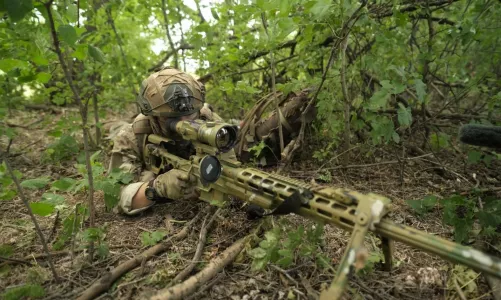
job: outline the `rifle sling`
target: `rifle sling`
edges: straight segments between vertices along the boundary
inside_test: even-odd
[[[302,202],[301,197],[302,199],[302,197],[298,191],[295,191],[291,196],[287,198],[270,213],[266,214],[264,214],[264,216],[271,215],[285,215],[298,212],[301,206]]]

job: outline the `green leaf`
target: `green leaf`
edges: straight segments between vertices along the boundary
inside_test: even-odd
[[[478,151],[474,150],[472,150],[468,152],[468,163],[473,164],[474,164],[478,163],[481,159],[482,153]]]
[[[123,172],[120,177],[118,182],[122,183],[123,184],[129,184],[134,179],[134,175],[130,173],[127,173]]]
[[[439,150],[443,148],[447,148],[449,145],[449,141],[450,137],[446,134],[442,132],[438,132],[440,133],[434,133],[430,134],[430,143],[434,151]]]
[[[66,191],[70,189],[76,182],[76,180],[71,178],[65,177],[66,178],[62,178],[52,183],[51,188],[53,190]]]
[[[253,260],[251,266],[251,270],[255,271],[262,270],[267,264],[269,260],[266,258],[262,258],[264,259],[257,259]]]
[[[30,189],[39,189],[43,188],[48,184],[50,180],[49,177],[39,177],[39,178],[24,180],[26,181],[21,182],[21,186]]]
[[[404,128],[407,128],[412,122],[412,118],[411,109],[410,107],[406,107],[401,103],[400,102],[398,103],[399,107],[398,112],[397,110],[399,124]]]
[[[386,107],[387,102],[389,98],[390,94],[387,89],[382,89],[373,94],[373,95],[370,99],[370,107],[374,109],[377,109]]]
[[[156,231],[151,233],[147,232],[142,232],[141,236],[140,236],[143,246],[152,246],[156,244],[163,239],[163,237],[167,234],[165,233],[160,231]]]
[[[267,231],[265,234],[265,238],[271,243],[276,243],[278,241],[277,234],[275,232],[271,231]]]
[[[283,267],[287,267],[291,265],[293,262],[293,257],[291,256],[286,256],[281,258],[275,263]]]
[[[280,0],[280,16],[284,17],[288,15],[289,9],[289,0]]]
[[[103,63],[106,62],[105,56],[104,55],[102,51],[98,48],[91,45],[88,45],[88,54],[95,60]]]
[[[400,142],[400,138],[399,134],[395,131],[392,134],[392,140],[396,143],[398,144]]]
[[[11,256],[13,254],[13,250],[14,252],[13,246],[5,244],[1,244],[3,245],[0,245],[0,256],[3,257],[7,258]]]
[[[11,268],[10,269],[10,265],[5,265],[1,267],[0,268],[0,278],[6,278],[10,272]]]
[[[483,162],[488,166],[490,166],[490,164],[494,158],[494,156],[490,155],[485,155],[483,159]]]
[[[23,61],[16,59],[2,59],[4,60],[0,60],[0,69],[5,72],[8,72],[16,68],[20,68],[23,69],[28,68],[29,64],[25,61]]]
[[[38,202],[34,202],[30,203],[30,205],[31,208],[33,213],[40,216],[46,216],[51,214],[54,210],[54,206],[50,204]]]
[[[103,230],[101,228],[91,227],[86,229],[85,229],[82,234],[83,240],[87,242],[97,242],[101,240],[103,238],[104,234]]]
[[[66,11],[66,16],[68,20],[72,23],[78,22],[77,21],[77,6],[73,4],[69,4]]]
[[[220,19],[216,10],[214,7],[211,7],[211,13],[214,19],[218,20]]]
[[[260,247],[264,249],[267,249],[273,246],[270,242],[266,240],[262,240],[259,244]]]
[[[479,222],[482,226],[483,227],[489,227],[487,226],[497,227],[500,223],[501,225],[501,215],[496,215],[496,212],[492,212],[480,211],[476,213],[476,217],[478,218]],[[501,212],[498,212],[498,214],[501,213]]]
[[[284,257],[292,257],[293,255],[292,251],[289,249],[280,249],[279,251],[278,249],[278,254],[279,254]]]
[[[100,243],[97,248],[97,255],[102,258],[106,258],[109,254],[109,249],[108,245],[104,243]]]
[[[162,240],[166,235],[166,233],[164,232],[159,231],[155,231],[151,233],[151,238],[157,242]]]
[[[86,59],[88,51],[88,45],[86,44],[79,44],[78,46],[77,44],[76,50],[72,53],[72,57],[74,57],[82,61]]]
[[[332,1],[328,0],[317,0],[311,2],[315,4],[309,10],[309,12],[313,13],[316,18],[319,19],[323,17],[324,15],[328,13],[330,6],[332,3]]]
[[[101,154],[101,150],[95,152],[91,155],[90,160],[91,164],[94,165],[96,160],[99,156]]]
[[[117,195],[104,193],[104,200],[106,208],[109,211],[118,204],[119,200],[119,196],[118,198]]]
[[[44,57],[40,55],[38,55],[31,58],[31,59],[35,64],[43,66],[48,65],[49,61]]]
[[[285,37],[286,36],[290,33],[295,30],[295,25],[294,21],[290,18],[283,18],[278,21],[278,27],[279,27],[281,31],[280,35]]]
[[[5,201],[12,200],[17,194],[18,193],[14,190],[5,190],[0,192],[0,199],[1,201]]]
[[[41,72],[36,75],[36,80],[41,83],[45,83],[49,82],[50,78],[51,78],[51,74],[45,72]]]
[[[60,25],[58,28],[59,36],[60,34],[61,39],[69,45],[72,46],[77,42],[78,38],[76,31],[74,27],[70,25]]]
[[[29,298],[32,299],[41,298],[45,296],[45,290],[41,286],[37,284],[33,285],[32,283],[27,285],[17,286],[13,288],[8,289],[4,292],[0,298],[6,300],[16,300]]]
[[[25,15],[30,12],[33,8],[33,4],[32,0],[4,0],[5,7],[12,21],[15,22],[19,21],[24,18]]]
[[[42,203],[48,204],[54,206],[60,205],[65,203],[65,201],[64,196],[51,193],[44,193],[42,196],[42,201],[39,202]]]
[[[470,232],[471,232],[472,226],[471,222],[456,222],[454,225],[454,239],[457,243],[461,243],[467,240]]]
[[[421,102],[419,103],[423,103],[426,96],[426,86],[422,81],[421,79],[414,79],[415,87],[418,99]]]
[[[329,258],[324,255],[320,253],[317,253],[316,257],[316,261],[317,265],[319,265],[322,269],[326,269],[331,268],[331,266],[329,262]]]
[[[429,211],[435,206],[438,201],[436,196],[430,195],[422,199],[418,200],[405,200],[406,203],[419,214],[422,215]]]
[[[263,249],[259,247],[257,248],[252,249],[249,253],[250,256],[256,259],[260,259],[264,258],[267,254],[266,250]]]

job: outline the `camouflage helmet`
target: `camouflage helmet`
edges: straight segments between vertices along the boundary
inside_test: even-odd
[[[199,111],[202,108],[205,101],[205,90],[203,84],[198,81],[190,75],[174,68],[166,68],[152,74],[142,82],[141,88],[137,98],[137,102],[143,115],[152,116],[180,117],[192,114]]]

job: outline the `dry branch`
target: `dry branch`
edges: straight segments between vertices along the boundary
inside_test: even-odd
[[[375,163],[368,164],[354,165],[348,165],[338,166],[330,168],[326,168],[325,170],[334,170],[348,168],[360,168],[371,167],[379,165],[394,164],[401,163],[401,160],[395,160],[391,161],[387,161]],[[413,160],[422,158],[433,155],[430,153],[424,155],[413,157],[407,158],[402,159],[404,160]]]
[[[47,258],[48,258],[49,254],[51,257],[71,254],[71,251],[63,250],[59,251],[55,251],[47,253],[45,253],[31,254],[26,256],[21,259],[16,259],[8,258],[10,259],[5,261],[1,263],[0,264],[0,268],[1,268],[6,265],[21,263],[31,263],[30,260],[35,260],[35,261]],[[119,246],[113,246],[109,248],[112,249],[117,249],[126,248],[133,249],[137,249],[141,248],[139,246],[131,245],[121,245]],[[75,249],[75,252],[80,252],[84,251],[84,249]],[[1,261],[2,257],[0,257]]]
[[[170,47],[173,52],[174,58],[174,66],[177,70],[178,68],[178,53],[179,52],[175,51],[174,52],[175,48],[170,32],[169,27],[169,21],[166,10],[166,2],[167,1],[163,0],[161,2],[161,7],[164,20],[164,27],[165,25],[166,34]]]
[[[227,265],[233,261],[240,252],[241,252],[248,241],[254,234],[254,232],[239,240],[229,247],[219,256],[213,260],[200,272],[181,283],[169,288],[161,290],[161,291],[151,298],[152,300],[169,299],[183,299],[187,297],[197,290],[201,286],[211,279]]]
[[[206,241],[208,232],[212,225],[214,221],[218,216],[221,211],[220,207],[212,216],[206,225],[203,226],[200,232],[199,236],[199,240],[196,251],[190,264],[184,269],[172,280],[172,284],[183,281],[190,273],[195,267],[197,263],[201,258]]]
[[[157,71],[162,67],[162,66],[169,58],[180,50],[187,50],[194,49],[194,46],[187,44],[183,44],[178,47],[173,49],[165,54],[165,56],[157,63],[148,69],[148,72]]]
[[[81,300],[93,299],[110,288],[110,287],[116,280],[129,271],[139,266],[143,261],[147,261],[154,256],[159,254],[169,249],[173,242],[184,239],[187,236],[192,225],[198,221],[202,214],[200,213],[192,219],[183,229],[173,236],[166,240],[148,249],[139,255],[121,264],[110,272],[108,272],[86,289],[78,299]]]

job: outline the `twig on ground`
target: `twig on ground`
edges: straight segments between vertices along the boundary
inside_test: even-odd
[[[413,157],[409,157],[399,160],[386,161],[382,162],[367,164],[353,165],[339,166],[328,168],[323,169],[326,170],[332,170],[348,168],[362,168],[375,166],[380,165],[392,164],[396,164],[402,161],[403,160],[412,160],[419,159],[433,155],[430,153],[422,155]],[[317,173],[322,170],[320,169],[316,171],[311,172],[313,173]],[[305,171],[296,171],[301,173],[305,173]],[[295,170],[290,172],[295,173]]]
[[[315,300],[319,299],[319,295],[318,292],[313,289],[310,283],[306,278],[301,275],[299,275],[301,279],[301,282],[305,289],[306,289],[307,293],[309,299]]]
[[[455,276],[453,275],[454,276],[453,280],[455,289],[460,299],[461,298],[462,300],[466,300],[467,299],[464,294],[459,285]]]
[[[2,260],[6,262],[17,263],[22,264],[26,264],[31,265],[33,264],[29,261],[25,260],[17,259],[2,257],[0,255],[0,260]],[[1,267],[5,264],[1,264],[0,267]]]
[[[188,300],[199,299],[202,294],[208,290],[213,286],[218,283],[225,277],[224,274],[220,274],[213,280],[209,283],[205,285],[197,292],[191,296],[185,299]]]
[[[0,268],[6,265],[10,264],[23,263],[24,261],[28,261],[31,259],[35,259],[35,260],[47,258],[48,257],[47,253],[41,253],[39,254],[32,254],[28,255],[21,259],[9,259],[9,261],[4,261],[4,262],[0,264]],[[70,251],[63,250],[61,251],[50,252],[51,257],[52,256],[56,256],[65,255],[71,254]],[[111,246],[110,249],[125,248],[136,249],[141,248],[133,245],[124,245],[122,246]],[[75,252],[79,252],[84,251],[84,249],[76,249]]]
[[[279,267],[275,265],[270,265],[272,268],[278,271],[284,275],[293,283],[298,287],[299,285],[299,283],[293,278],[288,274],[288,272]]]
[[[51,232],[51,234],[49,236],[48,241],[51,241],[54,235],[55,234],[59,219],[59,209],[56,214]]]
[[[139,255],[121,264],[111,271],[105,274],[98,280],[90,286],[77,298],[78,300],[93,299],[105,291],[109,289],[113,282],[114,282],[124,274],[140,265],[143,259],[147,260],[156,255],[165,251],[171,247],[172,242],[184,239],[188,234],[189,230],[193,224],[197,222],[203,213],[199,213],[189,222],[183,227],[183,229],[173,236],[166,240],[148,249]]]
[[[359,145],[357,145],[355,146],[350,148],[333,157],[328,161],[324,163],[317,169],[315,173],[317,173],[321,171],[325,165],[329,164],[333,161],[339,157],[352,150],[359,147]]]
[[[242,250],[250,239],[254,236],[256,231],[260,230],[261,226],[259,225],[254,232],[242,238],[226,249],[221,255],[214,259],[201,271],[195,275],[192,276],[185,281],[172,287],[160,291],[150,299],[154,300],[167,299],[173,300],[176,299],[184,299],[193,293],[198,288],[204,284],[212,278],[226,266],[231,263]]]
[[[386,292],[384,295],[384,297],[376,293],[375,292],[375,291],[368,287],[361,281],[355,278],[353,281],[358,286],[367,293],[373,296],[378,299],[396,299]]]
[[[128,282],[118,285],[116,289],[112,294],[112,296],[116,296],[116,295],[120,290],[121,289],[125,287],[133,284],[138,283],[148,278],[149,275],[142,277],[138,279]]]
[[[75,249],[75,245],[76,227],[76,223],[78,216],[78,211],[79,203],[77,203],[75,207],[75,213],[73,222],[72,226],[71,243],[71,267],[73,267],[74,255]]]
[[[208,222],[202,226],[199,236],[199,240],[196,251],[190,264],[177,275],[171,282],[171,284],[175,284],[184,280],[190,273],[195,267],[198,261],[200,261],[206,241],[208,232],[214,222],[216,218],[220,213],[222,209],[220,207],[212,216]]]

